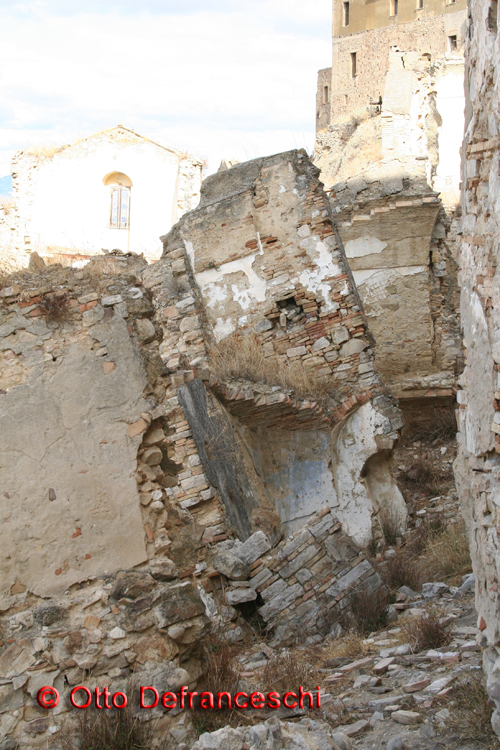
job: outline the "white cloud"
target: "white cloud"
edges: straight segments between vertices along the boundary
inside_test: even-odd
[[[205,8],[231,6],[231,12],[206,11],[181,15],[178,3],[162,3],[173,15],[144,12],[160,7],[158,2],[143,3],[139,15],[89,12],[82,15],[53,15],[50,1],[25,4],[25,14],[0,14],[0,175],[9,171],[11,152],[37,142],[69,142],[73,137],[121,123],[179,148],[186,148],[208,158],[213,169],[224,155],[243,159],[296,147],[312,147],[314,132],[316,71],[330,63],[330,0],[263,0],[204,3]],[[96,7],[87,2],[87,11]]]

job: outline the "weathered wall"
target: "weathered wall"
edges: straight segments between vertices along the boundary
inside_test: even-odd
[[[0,378],[0,387],[4,389],[0,427],[0,449],[3,456],[1,478],[4,496],[0,544],[2,555],[0,570],[0,597],[8,596],[15,587],[43,596],[60,593],[76,582],[94,576],[114,573],[124,567],[133,567],[147,560],[135,473],[139,436],[129,439],[125,426],[137,420],[147,406],[141,395],[147,382],[144,366],[131,344],[125,320],[116,316],[108,322],[98,322],[91,309],[83,319],[83,329],[79,335],[48,325],[43,318],[26,316],[19,310],[5,317],[0,334],[2,351],[6,357]],[[92,317],[96,324],[86,327]]]
[[[456,377],[461,367],[455,236],[458,222],[460,125],[464,106],[462,52],[454,53],[430,62],[418,51],[401,51],[395,45],[388,53],[388,66],[379,114],[356,115],[318,134],[314,161],[321,169],[321,177],[330,190],[330,199],[341,239],[376,343],[376,363],[385,381],[399,398],[416,398],[425,395],[452,396]]]
[[[16,206],[17,230],[15,242],[19,251],[37,251],[40,255],[72,263],[88,256],[115,249],[143,253],[149,260],[156,260],[161,252],[160,234],[177,221],[180,216],[198,203],[202,163],[172,149],[165,148],[122,127],[118,127],[51,152],[21,152],[13,158],[13,200]],[[130,229],[110,228],[111,187],[104,184],[105,178],[113,172],[124,173],[132,182],[130,204]]]
[[[500,604],[499,592],[500,570],[500,517],[499,513],[500,481],[500,392],[499,312],[500,307],[498,266],[499,262],[500,196],[499,172],[500,118],[500,92],[497,73],[500,56],[497,4],[486,0],[473,0],[470,6],[469,33],[466,45],[466,126],[463,150],[463,216],[460,263],[461,308],[466,366],[460,381],[461,389],[458,394],[459,451],[455,465],[458,491],[468,528],[474,572],[476,579],[476,605],[486,648],[484,655],[488,691],[496,706],[492,721],[495,731],[500,735]]]

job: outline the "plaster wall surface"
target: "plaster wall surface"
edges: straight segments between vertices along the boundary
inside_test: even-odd
[[[303,526],[306,520],[326,506],[334,510],[339,506],[332,464],[331,437],[329,432],[317,430],[287,432],[283,430],[246,429],[244,435],[257,469],[267,486],[268,491],[280,516],[282,524],[288,536]]]
[[[3,521],[0,533],[2,556],[0,572],[0,595],[5,597],[16,584],[42,597],[61,592],[76,582],[142,563],[146,557],[135,476],[137,445],[127,437],[126,426],[144,407],[141,396],[145,383],[145,369],[130,344],[125,322],[121,319],[95,327],[92,332],[108,350],[110,357],[120,358],[120,365],[110,375],[104,375],[102,362],[90,351],[89,340],[67,341],[66,356],[61,360],[44,357],[35,344],[51,337],[52,332],[43,322],[34,320],[16,331],[15,326],[24,322],[10,315],[2,324],[2,350],[13,348],[21,352],[29,365],[23,381],[2,396],[0,447],[2,453]],[[2,379],[8,388],[8,367]],[[6,329],[13,332],[5,337]]]

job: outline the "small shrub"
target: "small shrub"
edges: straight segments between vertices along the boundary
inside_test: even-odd
[[[236,654],[236,647],[225,638],[222,631],[215,630],[206,637],[203,644],[203,652],[206,665],[206,673],[207,689],[213,693],[222,692],[227,692],[231,693],[235,692],[240,676],[240,674],[234,666],[234,662]]]
[[[44,295],[38,306],[45,315],[47,321],[61,322],[66,319],[69,311],[69,297],[67,293],[59,295],[53,293],[49,293]]]
[[[443,581],[452,585],[460,584],[462,576],[472,571],[468,541],[463,521],[447,525],[439,517],[423,524],[411,534],[405,546],[398,550],[396,557],[380,565],[379,571],[385,583],[393,591],[405,585],[416,591],[421,588],[422,583],[430,581]]]
[[[421,441],[425,443],[431,443],[437,440],[444,442],[449,442],[456,439],[457,427],[456,417],[454,408],[441,407],[435,409],[432,417],[424,422],[414,422],[408,429],[403,431],[404,438],[403,442],[407,444],[416,441]]]
[[[463,678],[453,686],[450,696],[449,708],[451,716],[447,723],[447,730],[451,730],[457,737],[457,743],[468,742],[474,742],[490,750],[496,750],[500,749],[500,743],[491,726],[491,717],[494,707],[489,701],[483,682],[482,675],[473,673]]]
[[[323,655],[325,660],[332,658],[348,658],[353,659],[364,656],[369,650],[369,645],[365,643],[363,637],[353,629],[334,641],[328,642]]]
[[[216,629],[207,635],[202,646],[202,651],[205,664],[205,679],[206,685],[203,689],[215,695],[219,692],[226,692],[233,696],[237,691],[240,675],[235,666],[235,658],[238,647],[226,640],[222,629]],[[195,729],[199,734],[215,731],[227,725],[237,726],[240,720],[239,715],[235,710],[226,707],[206,711],[200,708],[194,711],[192,716]]]
[[[432,649],[436,649],[447,645],[451,639],[449,625],[443,625],[440,621],[440,616],[437,610],[432,609],[420,617],[413,618],[402,624],[402,629],[405,641],[409,643],[415,653],[425,650]]]
[[[284,693],[288,690],[298,691],[299,686],[311,690],[317,688],[319,675],[315,674],[313,665],[314,657],[309,649],[301,649],[292,651],[285,650],[274,653],[264,668],[262,674],[262,685],[266,692],[273,690]]]
[[[419,589],[424,581],[423,579],[421,566],[416,558],[404,548],[396,556],[379,567],[380,574],[388,587],[392,590],[396,590],[403,586],[407,586],[415,591]]]
[[[350,596],[350,616],[357,632],[361,634],[367,634],[385,628],[388,622],[388,617],[389,595],[385,588],[380,588],[373,592],[362,590],[352,592]]]
[[[153,728],[151,723],[141,723],[130,708],[126,708],[119,710],[95,710],[88,709],[79,713],[77,728],[73,734],[66,730],[61,738],[62,745],[67,750],[150,750],[151,746]]]

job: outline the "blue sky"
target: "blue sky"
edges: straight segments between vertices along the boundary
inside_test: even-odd
[[[245,159],[296,147],[312,149],[314,138],[316,70],[331,65],[331,0],[169,0],[123,0],[119,3],[88,0],[83,4],[69,0],[36,0],[24,2],[0,1],[0,175],[9,173],[12,153],[29,145],[62,143],[120,123],[167,144],[207,158],[211,172],[223,157]]]

